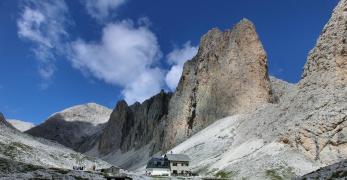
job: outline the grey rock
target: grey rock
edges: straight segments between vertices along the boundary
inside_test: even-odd
[[[93,103],[87,103],[89,104],[75,106],[54,114],[41,124],[25,132],[33,136],[40,137],[58,142],[63,145],[71,148],[77,151],[81,152],[85,152],[89,150],[94,146],[98,139],[103,129],[111,114],[111,110],[107,108],[97,104]]]
[[[344,160],[339,162],[328,166],[323,167],[313,172],[307,174],[303,176],[296,178],[297,180],[314,179],[346,179],[347,177],[347,160]]]
[[[296,85],[287,82],[272,76],[270,76],[271,88],[273,100],[274,103],[280,103],[285,96],[289,93],[293,91]]]
[[[120,150],[124,152],[134,149],[138,149],[152,142],[155,142],[152,148],[152,152],[156,152],[160,150],[160,145],[162,141],[162,135],[166,128],[164,128],[166,116],[168,112],[168,104],[171,97],[171,93],[166,93],[162,90],[159,94],[143,102],[142,104],[136,103],[130,106],[129,107],[125,101],[118,102],[116,108],[112,113],[109,121],[101,136],[98,149],[103,154],[107,154],[114,151]]]
[[[89,171],[77,171],[69,169],[55,168],[51,168],[35,165],[14,161],[9,159],[5,159],[0,157],[0,180],[27,179],[41,179],[50,180],[61,179],[70,180],[85,179],[102,180],[106,179],[102,173],[98,173]]]

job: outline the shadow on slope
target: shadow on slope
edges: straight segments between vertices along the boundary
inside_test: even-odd
[[[76,151],[84,153],[92,148],[100,137],[103,128],[105,127],[106,123],[97,125],[94,125],[91,123],[80,121],[66,121],[62,115],[56,114],[43,123],[25,132],[26,133],[36,137],[39,137],[55,141],[67,147],[71,148]]]

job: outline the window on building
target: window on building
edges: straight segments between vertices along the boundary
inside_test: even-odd
[[[173,174],[178,174],[177,170],[173,170]]]
[[[177,163],[175,162],[174,161],[173,166],[177,166]]]

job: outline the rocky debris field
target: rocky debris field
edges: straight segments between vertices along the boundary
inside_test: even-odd
[[[27,164],[19,162],[8,160],[9,159],[0,158],[0,179],[4,180],[9,179],[7,180],[18,179],[48,179],[46,180],[55,179],[65,179],[69,180],[80,179],[106,179],[103,177],[105,176],[100,173],[91,172],[83,171],[78,171],[70,170],[55,168],[45,168],[41,166],[31,165],[33,164]]]

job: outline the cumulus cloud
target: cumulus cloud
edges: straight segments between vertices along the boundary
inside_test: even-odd
[[[57,52],[61,52],[63,48],[63,44],[62,40],[68,36],[64,26],[68,22],[65,17],[68,11],[68,9],[64,1],[57,1],[53,0],[41,1],[28,0],[25,1],[21,11],[20,17],[17,21],[18,31],[18,36],[22,39],[27,40],[33,43],[33,47],[32,49],[38,61],[38,71],[41,77],[46,80],[50,79],[56,69],[54,63]]]
[[[22,39],[27,40],[33,44],[33,51],[38,61],[38,71],[41,77],[45,80],[49,80],[56,70],[55,62],[58,55],[63,55],[71,62],[72,66],[87,75],[101,80],[109,84],[113,84],[122,88],[122,94],[127,102],[130,104],[136,101],[141,102],[160,91],[166,84],[171,90],[175,90],[182,72],[183,66],[185,62],[193,57],[197,52],[197,47],[192,46],[190,42],[185,43],[181,48],[176,48],[170,53],[166,57],[171,67],[167,74],[158,66],[159,60],[162,56],[156,35],[148,28],[151,24],[149,19],[144,17],[139,19],[136,23],[130,20],[125,20],[106,24],[103,29],[101,39],[97,41],[86,41],[82,39],[71,41],[68,34],[65,30],[72,21],[68,19],[69,15],[68,8],[64,0],[25,0],[23,4],[17,24],[18,28],[18,36]],[[94,18],[101,21],[113,14],[113,10],[117,9],[120,5],[124,4],[127,0],[85,0],[85,5],[88,13]],[[47,83],[40,85],[44,88],[47,87]]]
[[[39,65],[38,72],[43,79],[49,80],[56,70],[55,62],[58,55],[63,55],[69,60],[74,68],[78,69],[85,74],[96,78],[102,80],[106,83],[116,85],[122,88],[122,94],[127,102],[130,104],[136,101],[142,102],[149,97],[160,91],[164,84],[165,72],[161,69],[156,67],[159,59],[161,58],[161,52],[155,34],[149,30],[150,22],[148,18],[140,18],[136,24],[130,20],[125,20],[113,23],[106,24],[102,32],[102,36],[101,40],[92,42],[87,42],[82,39],[71,42],[68,34],[65,30],[71,22],[69,15],[68,8],[64,0],[57,1],[53,0],[25,0],[22,7],[19,19],[17,20],[18,32],[18,36],[23,39],[33,43],[33,50]],[[112,14],[115,9],[127,0],[86,0],[85,5],[88,13],[94,18],[98,20],[103,20]],[[46,88],[50,81],[40,84],[40,88]]]
[[[197,54],[198,48],[199,47],[196,47],[192,46],[190,41],[189,41],[184,44],[182,48],[176,48],[171,52],[167,55],[167,60],[170,65],[172,65],[170,70],[169,71],[166,75],[165,80],[167,86],[173,91],[175,90],[178,84],[183,71],[183,66],[186,61],[191,59]]]
[[[102,39],[98,42],[87,42],[80,40],[72,43],[72,55],[70,59],[74,67],[85,73],[102,80],[108,83],[120,86],[124,88],[122,93],[129,104],[137,101],[141,102],[152,95],[160,91],[163,84],[163,72],[157,68],[153,68],[161,56],[160,48],[158,44],[156,36],[145,26],[136,26],[131,20],[121,21],[122,22],[108,24],[103,30]]]
[[[89,15],[99,21],[102,21],[109,17],[112,12],[113,11],[117,9],[118,7],[126,2],[126,0],[84,0],[83,3],[85,3],[85,6]]]

